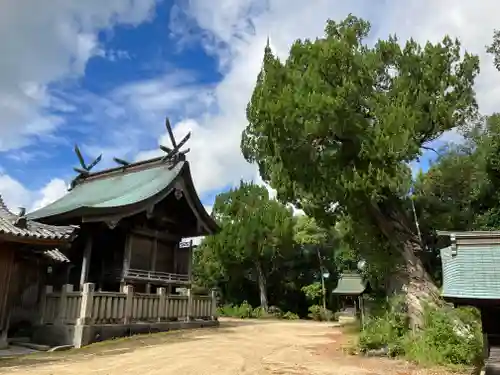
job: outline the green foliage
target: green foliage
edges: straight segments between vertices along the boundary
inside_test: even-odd
[[[420,267],[392,267],[401,262],[411,263],[420,262],[418,257],[420,242],[415,229],[408,197],[412,184],[412,177],[408,163],[421,156],[423,147],[440,137],[445,131],[468,124],[477,114],[477,105],[473,85],[479,70],[479,58],[463,51],[459,41],[446,36],[441,42],[422,45],[411,39],[404,43],[393,36],[367,45],[371,25],[365,20],[350,15],[341,22],[327,21],[324,37],[313,40],[298,40],[292,45],[288,58],[281,62],[267,45],[264,54],[263,65],[247,109],[248,124],[242,135],[241,149],[246,159],[258,164],[262,179],[277,190],[278,199],[294,204],[319,222],[331,224],[340,217],[349,219],[354,233],[360,238],[350,244],[360,243],[363,257],[371,264],[382,263],[378,268],[387,275],[394,270],[403,277],[422,281],[433,299],[439,297],[429,275],[409,275],[409,271]],[[409,293],[416,292],[416,287],[408,289]],[[418,318],[415,314],[412,318],[417,323]]]
[[[304,293],[307,299],[313,302],[317,303],[320,299],[322,295],[322,287],[320,282],[314,282],[314,283],[304,286],[301,289]]]
[[[378,315],[373,315],[367,320],[359,338],[359,346],[362,353],[372,349],[387,348],[387,354],[391,356],[404,356],[411,360],[422,364],[433,365],[475,365],[481,361],[482,351],[482,336],[479,312],[472,308],[459,308],[453,309],[449,307],[438,308],[427,306],[424,316],[425,322],[425,329],[414,333],[408,329],[408,319],[400,299],[391,299],[385,309],[381,303]]]
[[[281,316],[282,319],[289,320],[297,320],[301,318],[296,314],[292,312],[289,311],[285,313]]]
[[[332,321],[334,318],[334,314],[331,310],[323,308],[323,306],[317,305],[313,305],[309,307],[309,313],[308,317],[313,320],[318,321]]]
[[[217,312],[219,316],[230,317],[242,319],[246,319],[254,317],[254,310],[250,304],[246,300],[240,305],[224,305],[218,308]]]
[[[359,337],[359,345],[362,352],[373,349],[377,349],[385,347],[388,349],[388,355],[394,356],[402,354],[403,350],[403,343],[408,330],[408,318],[405,312],[403,300],[399,297],[394,297],[387,303],[382,302],[381,306],[385,306],[372,312],[380,314],[374,315],[368,318],[362,331]]]
[[[427,329],[426,329],[414,336],[408,337],[406,343],[406,353],[407,357],[419,363],[447,365],[447,364],[462,365],[474,365],[480,363],[482,359],[482,334],[481,330],[480,317],[476,309],[470,308],[456,308],[458,309],[446,310],[427,309],[425,316]]]
[[[392,223],[390,212],[403,214],[403,202],[411,183],[411,173],[406,164],[421,155],[422,146],[440,136],[445,131],[465,124],[477,112],[473,83],[479,69],[478,57],[466,53],[462,55],[460,43],[446,36],[440,43],[421,46],[412,40],[402,44],[394,36],[370,46],[364,43],[370,32],[370,23],[351,15],[341,22],[327,21],[324,38],[313,40],[299,40],[295,42],[286,61],[282,62],[273,55],[270,47],[266,47],[263,66],[247,110],[248,125],[242,136],[242,150],[248,161],[258,163],[262,177],[276,189],[281,200],[294,203],[303,208],[314,217],[322,220],[332,213],[331,205],[335,202],[339,204],[337,211],[347,212],[355,221],[371,224],[390,240],[386,222]]]
[[[246,300],[240,305],[235,305],[227,304],[222,306],[218,308],[218,312],[219,316],[236,318],[241,319],[276,319],[295,320],[300,319],[298,315],[294,313],[289,311],[284,313],[278,307],[272,306],[267,310],[259,306],[260,307],[253,308]]]
[[[253,284],[253,291],[259,290],[261,306],[267,310],[268,304],[268,280],[280,260],[290,255],[294,248],[294,220],[292,211],[277,201],[270,198],[266,188],[250,183],[241,182],[239,187],[217,195],[213,209],[213,215],[220,225],[222,230],[217,234],[206,238],[200,247],[195,258],[195,273],[198,283],[204,286],[219,286],[227,293],[232,294],[236,292],[233,288],[238,285]]]

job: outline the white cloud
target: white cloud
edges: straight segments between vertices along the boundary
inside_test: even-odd
[[[155,0],[109,0],[104,2],[99,0],[55,0],[47,2],[36,0],[3,0],[0,15],[0,101],[0,152],[14,150],[31,143],[45,134],[52,134],[64,122],[60,116],[49,115],[51,109],[72,110],[59,98],[54,96],[48,88],[51,84],[70,78],[77,78],[84,73],[86,64],[92,56],[102,55],[103,51],[98,44],[97,35],[99,31],[110,29],[117,24],[125,24],[136,25],[150,16]]]
[[[28,189],[20,182],[6,174],[0,173],[0,195],[9,209],[14,212],[17,213],[20,207],[25,207],[28,212],[51,203],[66,194],[67,190],[67,185],[62,179],[53,179],[48,183],[39,191],[33,191]]]
[[[35,210],[45,206],[52,203],[60,198],[66,194],[68,190],[68,185],[64,180],[57,178],[53,179],[38,192],[37,193],[38,196],[31,206],[31,210]]]
[[[194,149],[190,157],[199,190],[204,191],[236,182],[241,178],[252,179],[256,171],[244,161],[239,149],[240,135],[246,125],[245,110],[261,66],[264,46],[269,36],[274,53],[283,58],[287,56],[290,46],[297,38],[313,38],[322,35],[327,17],[339,20],[351,12],[372,21],[373,37],[385,38],[390,34],[396,33],[402,40],[412,37],[421,42],[439,40],[446,34],[460,38],[467,50],[480,55],[482,72],[476,85],[481,110],[485,113],[495,112],[500,90],[500,74],[493,67],[491,57],[486,54],[485,47],[491,40],[494,28],[500,27],[496,15],[500,9],[500,3],[489,0],[473,3],[466,0],[436,2],[415,0],[403,2],[394,0],[381,3],[366,0],[355,2],[320,0],[304,5],[302,0],[221,0],[216,8],[204,0],[192,0],[188,3],[180,1],[172,13],[171,32],[185,44],[197,39],[201,40],[206,50],[219,58],[221,71],[225,76],[214,91],[214,99],[220,113],[190,124],[194,131],[200,134],[198,143],[189,145]],[[444,135],[441,141],[458,140],[459,136],[455,131]]]
[[[391,33],[397,33],[403,40],[411,36],[419,41],[438,40],[445,34],[459,37],[469,51],[482,55],[482,71],[476,86],[482,112],[489,113],[496,109],[497,92],[500,88],[500,74],[493,67],[491,57],[485,54],[485,47],[491,40],[493,29],[498,26],[496,16],[500,4],[491,0],[473,3],[465,0],[435,2],[411,0],[404,2],[394,0],[376,3],[366,0],[355,2],[319,0],[306,4],[298,0],[219,0],[216,7],[204,0],[179,1],[171,16],[171,30],[174,37],[184,43],[201,40],[205,49],[218,58],[223,79],[215,86],[200,86],[191,73],[178,71],[153,79],[130,83],[113,91],[105,97],[96,97],[88,93],[71,98],[48,89],[49,83],[83,75],[87,60],[96,55],[111,59],[129,57],[114,51],[103,51],[96,38],[97,31],[110,28],[117,23],[138,24],[149,17],[154,0],[67,1],[56,0],[42,7],[34,0],[21,2],[10,0],[0,16],[0,44],[3,57],[0,62],[0,152],[27,144],[35,135],[54,132],[62,125],[62,118],[47,113],[49,108],[69,113],[86,104],[93,109],[81,119],[89,123],[106,123],[106,128],[87,142],[82,148],[91,157],[103,151],[105,159],[100,167],[107,166],[113,156],[146,158],[159,152],[143,146],[160,136],[159,142],[169,145],[163,126],[164,116],[171,116],[179,140],[189,129],[193,132],[191,141],[187,145],[195,183],[200,194],[217,191],[242,179],[258,181],[255,168],[244,161],[239,148],[241,132],[246,125],[245,110],[261,65],[264,45],[269,36],[274,51],[281,57],[286,57],[291,43],[298,38],[322,36],[326,18],[342,19],[350,12],[371,20],[375,36],[384,38]],[[31,202],[42,201],[41,196],[31,196]],[[11,202],[23,201],[14,195]],[[456,137],[456,133],[449,133],[445,138]]]

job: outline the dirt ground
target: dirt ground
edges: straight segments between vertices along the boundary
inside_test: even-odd
[[[0,374],[25,375],[62,375],[125,375],[129,374],[152,375],[156,374],[169,375],[226,375],[246,374],[303,375],[308,374],[327,375],[444,375],[446,372],[418,369],[401,361],[377,358],[362,358],[346,354],[342,347],[346,342],[346,337],[339,328],[328,324],[309,322],[261,321],[247,321],[223,320],[220,328],[178,332],[141,336],[96,344],[80,350],[39,355],[31,355],[13,360],[0,360]]]

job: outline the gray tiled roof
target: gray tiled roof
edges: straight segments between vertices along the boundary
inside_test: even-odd
[[[57,249],[51,249],[53,250],[48,250],[44,252],[44,255],[50,258],[55,261],[63,263],[69,263],[70,261],[62,252]]]
[[[43,224],[30,220],[26,220],[26,225],[16,225],[16,221],[19,221],[19,216],[13,213],[8,209],[0,194],[0,234],[4,234],[17,237],[29,239],[54,240],[63,242],[70,240],[77,227],[75,226],[55,226]]]

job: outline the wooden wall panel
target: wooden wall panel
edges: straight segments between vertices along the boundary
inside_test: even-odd
[[[10,283],[14,258],[14,252],[8,244],[4,243],[0,243],[0,332],[5,326],[7,321],[8,315],[8,309],[10,308],[8,299],[10,292]]]

